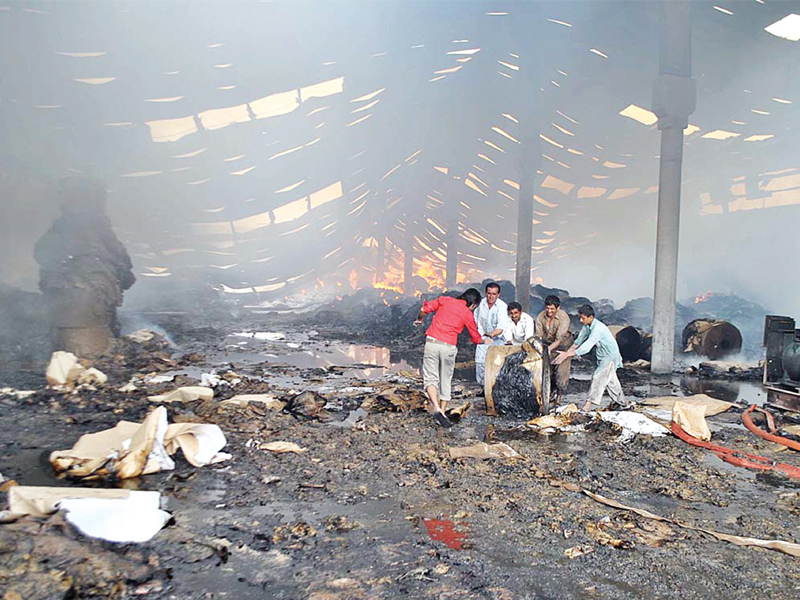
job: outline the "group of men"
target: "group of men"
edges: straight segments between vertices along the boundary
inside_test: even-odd
[[[569,375],[573,357],[582,357],[594,348],[597,362],[588,397],[583,409],[590,410],[593,404],[599,404],[605,391],[619,406],[627,406],[617,374],[617,369],[622,367],[622,359],[616,339],[607,326],[595,317],[594,309],[588,304],[581,307],[578,311],[582,328],[576,339],[570,330],[570,317],[561,307],[559,296],[549,295],[544,299],[544,309],[534,318],[522,311],[522,306],[517,302],[506,303],[500,299],[500,286],[493,281],[485,285],[486,297],[482,299],[475,312],[475,321],[483,341],[475,347],[475,379],[483,386],[486,367],[486,355],[491,345],[506,344],[520,344],[534,335],[546,344],[553,363],[551,388],[556,393],[556,402],[560,403],[569,383]]]
[[[596,318],[592,307],[587,304],[578,310],[582,327],[576,339],[570,330],[570,317],[560,306],[560,298],[549,294],[545,299],[545,307],[534,319],[516,302],[506,303],[500,299],[500,286],[495,281],[485,285],[485,297],[480,299],[480,293],[472,288],[456,299],[441,297],[431,302],[425,302],[416,320],[420,324],[425,314],[436,312],[433,323],[428,330],[423,366],[423,376],[425,388],[440,423],[444,424],[444,408],[450,398],[450,386],[456,354],[455,337],[465,326],[475,347],[476,381],[483,386],[487,353],[491,345],[520,344],[534,335],[547,345],[549,357],[554,367],[551,371],[551,389],[556,393],[556,402],[560,403],[568,387],[572,358],[584,356],[595,348],[597,365],[583,410],[591,410],[593,404],[598,405],[607,390],[613,402],[623,407],[627,406],[616,370],[622,366],[622,358],[615,338],[606,325]],[[471,310],[475,320],[469,318]]]

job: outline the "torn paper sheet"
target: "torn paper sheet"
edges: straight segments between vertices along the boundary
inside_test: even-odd
[[[223,380],[215,371],[210,373],[202,373],[200,380],[201,386],[214,387],[221,384],[227,384],[227,381]]]
[[[666,436],[669,429],[641,414],[630,411],[603,411],[597,413],[600,419],[606,422],[612,423],[624,429],[617,441],[621,443],[626,443],[631,440],[638,434],[650,435],[655,437]]]
[[[58,509],[58,503],[67,498],[78,498],[123,499],[129,497],[131,491],[123,489],[106,489],[82,488],[33,486],[16,486],[9,489],[8,494],[9,512],[19,516],[29,515],[39,517],[51,514]]]
[[[50,456],[50,461],[57,475],[62,473],[71,478],[95,479],[113,475],[119,478],[129,478],[174,468],[174,463],[164,448],[164,439],[167,429],[167,413],[165,407],[158,407],[149,414],[143,423],[121,421],[114,428],[91,434],[82,435],[71,450],[54,451]]]
[[[591,545],[585,544],[587,545],[580,545],[564,550],[564,553],[567,558],[572,559],[591,553],[593,549]]]
[[[296,444],[291,442],[277,441],[262,444],[260,447],[263,450],[267,450],[274,453],[295,453],[299,454],[307,451],[307,449],[303,448]]]
[[[676,402],[681,402],[685,404],[703,406],[705,407],[705,416],[712,416],[728,410],[734,404],[716,399],[704,394],[697,394],[690,396],[683,397],[673,396],[655,397],[642,399],[636,401],[640,404],[647,410],[651,408],[658,409],[671,412],[673,407]]]
[[[689,404],[681,402],[677,402],[673,405],[672,412],[672,421],[679,425],[685,432],[694,437],[703,441],[709,441],[711,438],[711,432],[705,418],[706,406],[699,404]]]
[[[474,445],[465,447],[452,447],[448,448],[449,454],[451,458],[476,458],[483,459],[506,458],[514,458],[520,456],[513,448],[504,443],[489,444],[481,442]]]
[[[220,451],[227,443],[223,432],[217,425],[197,423],[183,423],[168,425],[166,408],[161,406],[154,409],[142,423],[120,422],[114,428],[82,436],[71,450],[51,452],[50,459],[56,473],[72,478],[94,479],[112,476],[122,479],[174,469],[175,465],[171,455],[180,448],[188,462],[197,467],[230,459],[231,455]]]
[[[52,354],[51,359],[46,371],[46,377],[49,385],[64,385],[75,382],[85,369],[79,362],[76,356],[72,353],[64,351],[57,351]]]
[[[184,386],[165,394],[151,396],[147,397],[150,402],[160,403],[181,402],[187,402],[194,401],[199,399],[204,401],[213,399],[214,391],[208,387],[194,386]]]
[[[264,394],[241,394],[220,402],[221,405],[233,405],[243,407],[251,403],[256,403],[263,404],[268,410],[282,411],[286,404],[285,402],[279,400],[272,395]]]
[[[153,491],[135,491],[119,489],[68,488],[26,486],[18,486],[9,490],[9,511],[3,515],[3,521],[7,522],[27,515],[43,517],[61,509],[66,511],[66,519],[85,535],[113,542],[132,543],[149,541],[169,520],[172,515],[160,509],[160,493]]]
[[[36,390],[18,390],[14,388],[8,387],[0,388],[0,395],[8,395],[16,397],[18,399],[24,399],[36,394]]]
[[[127,498],[110,499],[96,498],[66,498],[59,503],[59,509],[66,511],[66,520],[87,536],[117,543],[140,543],[148,541],[154,537],[171,518],[170,514],[160,509],[160,493],[153,491],[131,491]]]
[[[170,455],[181,449],[187,461],[195,467],[200,467],[230,459],[231,455],[220,451],[227,443],[225,436],[219,426],[212,424],[188,423],[169,424],[165,437],[165,448]]]
[[[471,401],[467,401],[460,405],[452,407],[448,407],[445,413],[448,418],[454,423],[459,423],[466,414],[471,407]]]
[[[550,434],[559,431],[568,430],[572,424],[573,418],[580,412],[575,404],[570,404],[556,410],[556,414],[547,414],[527,421],[526,426],[531,428],[542,434]]]
[[[79,374],[78,382],[82,384],[86,384],[103,385],[108,381],[108,377],[101,371],[95,368],[89,368]]]

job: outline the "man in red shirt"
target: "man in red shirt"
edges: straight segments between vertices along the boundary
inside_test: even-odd
[[[442,296],[430,302],[425,301],[414,322],[416,325],[421,324],[425,314],[435,313],[432,323],[426,332],[427,337],[423,357],[423,381],[426,393],[431,403],[431,411],[439,424],[448,427],[452,425],[444,412],[451,395],[451,384],[457,351],[457,336],[466,327],[473,343],[482,344],[482,338],[478,331],[473,312],[481,301],[480,292],[471,287],[457,298]]]

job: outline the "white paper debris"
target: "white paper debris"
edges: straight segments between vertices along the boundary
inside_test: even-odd
[[[103,385],[108,381],[108,377],[101,371],[95,368],[89,368],[81,373],[78,378],[78,382],[82,384],[96,384]]]
[[[286,338],[285,334],[277,332],[238,332],[231,335],[238,337],[244,337],[256,339],[260,340],[277,341],[283,340]]]
[[[147,397],[150,402],[166,403],[178,401],[184,402],[188,402],[196,400],[209,400],[213,398],[214,393],[212,389],[208,387],[196,386],[184,386],[165,394],[151,396]]]
[[[74,382],[85,369],[78,361],[77,357],[73,353],[62,351],[57,351],[52,354],[51,359],[46,371],[46,377],[49,385],[63,385]]]
[[[151,331],[147,329],[140,329],[128,335],[127,337],[132,340],[138,343],[143,343],[152,340],[155,334]]]
[[[219,377],[215,371],[211,373],[202,373],[200,381],[202,387],[203,386],[214,387],[222,383],[227,384],[227,382]]]
[[[14,388],[8,387],[0,388],[0,395],[9,395],[14,396],[18,399],[23,399],[32,396],[37,392],[35,390],[31,391],[25,390],[18,390]]]
[[[85,535],[113,542],[124,543],[139,543],[148,541],[154,537],[170,519],[171,515],[160,509],[160,493],[153,491],[131,491],[127,499],[78,498],[66,498],[59,503],[59,508],[67,512],[66,519]]]
[[[664,426],[656,422],[641,414],[630,411],[604,411],[596,414],[604,421],[615,424],[623,428],[623,432],[617,441],[623,443],[630,441],[636,434],[652,435],[650,436],[658,437],[667,435],[668,431]]]

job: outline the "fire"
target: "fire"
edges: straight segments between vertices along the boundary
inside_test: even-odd
[[[714,296],[714,293],[709,291],[700,295],[695,297],[694,302],[696,304],[707,301],[709,299]]]
[[[403,289],[402,285],[397,285],[386,282],[375,281],[375,277],[373,277],[373,287],[377,289],[389,290],[394,291],[401,294],[403,293]]]
[[[404,292],[403,279],[403,274],[402,270],[398,269],[392,264],[388,266],[380,280],[377,273],[373,273],[372,282],[372,287],[379,289],[390,290],[401,294]]]
[[[352,270],[349,275],[349,278],[348,278],[350,286],[353,290],[357,290],[358,288],[358,273],[356,270]]]
[[[442,269],[438,269],[429,263],[419,263],[415,260],[416,275],[424,279],[428,284],[430,288],[436,288],[445,289],[445,279]]]

